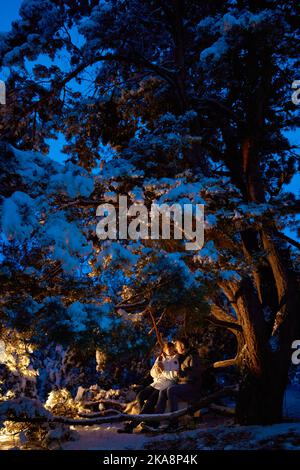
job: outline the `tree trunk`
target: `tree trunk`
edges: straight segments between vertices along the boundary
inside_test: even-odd
[[[261,348],[257,349],[254,354],[248,346],[247,329],[244,335],[245,344],[239,358],[239,364],[241,375],[240,390],[238,395],[236,411],[236,419],[239,424],[268,424],[282,421],[283,402],[284,394],[288,381],[288,373],[291,362],[291,347],[292,341],[298,337],[299,327],[299,322],[297,313],[296,292],[289,300],[287,309],[285,307],[285,318],[280,325],[273,334],[265,336],[264,333],[256,329],[255,333],[256,343]],[[261,367],[254,367],[253,358],[254,355],[256,356],[256,361]]]
[[[254,374],[250,367],[245,366],[241,374],[241,379],[239,392],[237,397],[236,408],[236,422],[243,425],[260,424],[270,424],[282,421],[283,400],[288,376],[288,368],[278,371],[275,363],[273,367],[270,363],[269,366],[258,376]]]
[[[227,283],[222,286],[237,315],[238,323],[242,328],[242,332],[238,332],[238,351],[236,362],[241,374],[240,387],[237,399],[236,414],[236,421],[240,424],[268,424],[282,421],[282,414],[284,393],[288,382],[288,373],[291,362],[291,345],[293,340],[297,338],[299,334],[298,295],[296,279],[291,271],[286,272],[286,282],[281,278],[285,275],[278,270],[274,276],[281,289],[277,288],[280,310],[272,319],[271,327],[264,318],[260,297],[250,279],[245,279],[240,283]],[[280,249],[276,253],[277,257],[273,263],[277,267],[276,260],[279,264]]]

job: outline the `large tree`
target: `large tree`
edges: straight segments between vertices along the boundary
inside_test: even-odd
[[[298,152],[288,141],[285,132],[299,124],[299,114],[291,99],[291,84],[296,79],[299,65],[299,6],[292,1],[281,3],[271,0],[260,1],[250,0],[201,2],[180,0],[166,1],[70,1],[46,0],[38,2],[25,2],[20,11],[21,19],[14,24],[11,32],[1,40],[1,64],[12,67],[8,86],[12,96],[1,122],[6,140],[21,148],[45,149],[45,138],[58,131],[63,132],[67,140],[65,150],[73,161],[90,170],[107,157],[102,155],[103,143],[111,146],[111,162],[105,161],[92,202],[75,197],[68,203],[86,207],[120,193],[131,194],[132,199],[142,197],[147,201],[205,202],[207,215],[207,245],[196,254],[186,253],[180,244],[152,243],[149,252],[138,246],[126,247],[142,258],[135,271],[145,283],[154,276],[149,266],[169,259],[165,267],[175,259],[186,278],[198,283],[211,306],[211,320],[235,333],[237,340],[236,359],[216,364],[220,366],[236,364],[242,372],[236,419],[242,423],[265,423],[281,419],[283,396],[287,381],[291,343],[299,333],[297,272],[292,248],[298,244],[282,233],[283,226],[290,221],[300,205],[295,196],[284,191],[284,184],[289,182],[297,169]],[[53,62],[29,67],[25,59],[38,62],[40,53],[48,55]],[[151,306],[155,303],[158,283],[147,297]],[[69,71],[56,56],[63,52],[69,60]],[[94,239],[96,251],[108,249]]]

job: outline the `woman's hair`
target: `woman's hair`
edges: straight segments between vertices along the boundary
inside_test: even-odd
[[[167,341],[163,343],[163,351],[166,347],[170,348],[174,348],[175,346],[173,342],[171,342]]]

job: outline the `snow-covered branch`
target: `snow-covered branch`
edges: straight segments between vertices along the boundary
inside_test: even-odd
[[[6,421],[35,423],[37,424],[46,422],[59,423],[76,426],[90,426],[108,423],[131,421],[138,423],[142,421],[147,422],[158,422],[164,420],[172,421],[186,414],[194,412],[208,405],[218,398],[230,395],[235,395],[236,391],[236,387],[229,386],[222,389],[205,397],[204,397],[195,404],[174,412],[158,414],[135,414],[131,415],[124,413],[114,414],[116,415],[105,416],[89,419],[77,419],[60,416],[34,416],[28,417],[23,414],[19,416],[10,414],[7,416],[2,416],[1,419]],[[6,402],[6,407],[9,407],[9,402]]]

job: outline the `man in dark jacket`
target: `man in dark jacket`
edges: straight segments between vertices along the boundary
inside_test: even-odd
[[[167,391],[167,395],[170,405],[170,411],[172,412],[178,410],[178,403],[180,400],[189,402],[191,404],[197,401],[200,397],[202,368],[200,358],[198,353],[190,349],[187,340],[179,340],[175,341],[175,345],[178,355],[179,353],[179,361],[180,367],[178,375],[178,383],[169,387]]]

